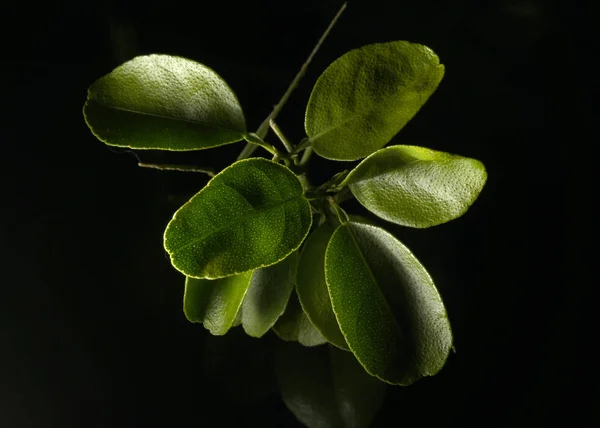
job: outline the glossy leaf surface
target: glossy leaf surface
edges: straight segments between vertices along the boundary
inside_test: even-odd
[[[332,308],[330,298],[325,279],[325,252],[330,238],[334,231],[334,227],[325,222],[309,235],[304,245],[300,255],[296,288],[299,300],[306,314],[312,323],[329,342],[343,349],[348,350],[346,342],[340,330]]]
[[[380,228],[362,223],[348,222],[338,227],[332,236],[326,252],[325,271],[333,308],[341,330],[351,350],[368,372],[384,381],[394,384],[409,385],[421,377],[436,374],[444,365],[452,344],[452,335],[449,322],[442,300],[429,274],[409,250],[391,234]]]
[[[286,405],[302,423],[309,427],[326,428],[337,428],[341,427],[354,428],[368,427],[381,406],[385,397],[386,385],[368,374],[351,353],[342,351],[332,346],[326,346],[315,348],[305,348],[292,344],[284,344],[277,349],[277,370],[281,394]]]
[[[303,193],[302,185],[296,176],[286,167],[262,158],[252,158],[237,162],[216,175],[204,188],[177,211],[165,231],[165,249],[170,255],[173,266],[187,276],[201,278],[220,278],[272,265],[282,260],[298,248],[308,233],[312,222],[311,208]]]
[[[273,331],[283,340],[288,341],[295,341],[305,346],[311,347],[321,345],[328,342],[313,325],[304,312],[298,300],[296,293],[292,293],[288,302],[288,304],[284,313],[273,327]]]
[[[485,184],[487,177],[485,167],[477,160],[458,156],[421,147],[399,145],[381,149],[362,161],[345,179],[341,185],[348,185],[356,199],[366,208],[378,216],[388,221],[409,227],[424,228],[447,222],[464,214],[477,198]]]
[[[108,145],[141,149],[157,149],[178,151],[204,149],[243,140],[246,130],[245,119],[237,97],[224,80],[210,68],[190,60],[168,55],[149,55],[137,57],[125,63],[92,84],[88,91],[88,98],[83,110],[86,122],[96,137]]]
[[[184,297],[184,312],[187,319],[192,322],[199,322],[214,335],[223,335],[232,327],[250,283],[252,276],[252,272],[215,280],[191,278],[186,278]]]
[[[349,161],[359,159],[369,155],[389,142],[419,110],[436,89],[444,74],[444,66],[440,64],[437,55],[428,47],[403,41],[369,45],[349,52],[332,63],[319,78],[311,94],[306,112],[305,127],[310,142],[316,153],[328,159]]]
[[[244,331],[249,335],[255,337],[261,337],[268,332],[285,310],[287,303],[294,288],[299,255],[295,252],[275,265],[255,270],[241,308],[241,321]]]

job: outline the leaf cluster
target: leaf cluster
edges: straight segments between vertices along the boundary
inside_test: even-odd
[[[273,158],[251,157],[240,159],[215,175],[196,195],[175,212],[164,233],[164,246],[174,267],[185,276],[184,312],[189,321],[201,323],[214,335],[222,335],[238,324],[251,337],[261,337],[272,329],[283,341],[296,341],[308,347],[329,343],[341,351],[334,358],[343,359],[352,354],[368,374],[390,384],[409,385],[421,377],[433,375],[443,367],[453,343],[447,311],[430,275],[410,250],[391,233],[367,220],[348,215],[339,204],[351,196],[379,219],[406,227],[425,228],[448,222],[464,214],[477,198],[486,181],[486,170],[480,161],[422,147],[386,144],[413,118],[437,88],[444,74],[444,67],[430,47],[404,41],[368,45],[344,54],[326,69],[315,84],[305,111],[306,138],[295,144],[289,141],[271,117],[270,125],[283,144],[283,150],[267,142],[265,129],[249,133],[241,105],[232,89],[214,70],[190,60],[166,55],[140,56],[124,64],[91,85],[84,109],[85,120],[96,137],[108,145],[138,149],[156,149],[176,151],[202,150],[243,141],[266,149]],[[312,185],[307,164],[312,152],[332,161],[362,161],[352,169],[343,171],[320,185]]]

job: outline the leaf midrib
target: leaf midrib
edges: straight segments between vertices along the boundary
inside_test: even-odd
[[[261,214],[266,211],[285,205],[289,202],[297,200],[302,198],[302,195],[286,199],[275,204],[267,205],[257,208],[252,207],[252,211],[250,212],[248,216],[240,220],[232,221],[216,229],[205,235],[200,238],[195,239],[188,243],[174,250],[170,254],[172,255],[189,247],[209,238],[215,234],[220,232],[225,229],[237,223],[241,223],[246,221]]]
[[[367,261],[358,243],[354,234],[348,225],[348,231],[368,272],[371,278],[374,282],[379,293],[392,319],[394,324],[398,331],[400,336],[404,339],[405,337],[403,331],[396,318],[393,314],[394,313],[389,305],[386,295],[382,291],[381,287]]]
[[[236,129],[228,128],[196,120],[187,119],[182,117],[176,116],[166,116],[158,114],[135,110],[125,108],[107,104],[98,101],[94,99],[88,99],[87,101],[88,103],[92,102],[109,109],[126,112],[143,116],[147,116],[154,117],[167,120],[171,120],[176,121],[218,129],[222,130],[231,131],[238,133],[242,136],[246,135],[246,131],[240,131]]]

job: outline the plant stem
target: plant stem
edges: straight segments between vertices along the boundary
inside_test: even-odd
[[[312,147],[308,147],[304,152],[303,155],[298,164],[298,166],[302,167],[303,166],[308,162],[313,151]]]
[[[270,122],[270,126],[278,137],[285,147],[288,153],[292,153],[294,151],[294,147],[293,146],[290,142],[285,136],[273,119],[271,119]]]
[[[275,119],[278,115],[306,72],[309,65],[328,35],[347,6],[347,2],[344,2],[340,9],[334,17],[306,60],[290,85],[278,103],[267,117],[261,124],[255,133],[262,139],[264,139],[269,129],[270,121]],[[237,161],[251,156],[256,147],[250,144],[247,144],[239,155]]]
[[[211,177],[215,177],[215,173],[212,169],[204,168],[200,168],[192,166],[183,165],[167,164],[152,164],[139,162],[138,165],[139,167],[155,169],[162,170],[168,170],[186,172],[202,173],[206,174]]]

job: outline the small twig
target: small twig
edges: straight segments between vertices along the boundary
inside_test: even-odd
[[[270,121],[270,126],[278,137],[285,147],[288,153],[292,153],[294,150],[293,146],[290,142],[285,136],[282,131],[278,126],[272,118]]]
[[[298,164],[298,166],[304,166],[308,161],[309,160],[313,150],[312,147],[308,147],[304,152]]]
[[[270,121],[275,119],[278,115],[306,72],[309,65],[328,35],[347,6],[347,2],[344,2],[340,9],[334,17],[306,60],[290,85],[278,103],[267,117],[261,124],[256,132],[257,135],[261,138],[265,138],[269,128]],[[256,147],[248,143],[237,158],[239,160],[244,159],[251,156]]]
[[[138,165],[139,167],[155,169],[162,170],[168,170],[186,172],[202,173],[206,174],[211,177],[215,177],[215,173],[213,170],[206,168],[200,168],[192,166],[183,165],[165,164],[152,164],[139,162]]]

